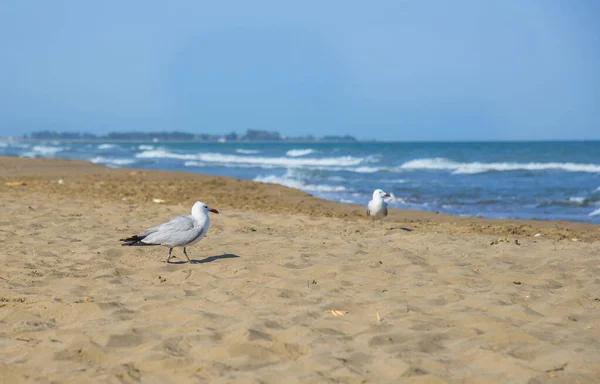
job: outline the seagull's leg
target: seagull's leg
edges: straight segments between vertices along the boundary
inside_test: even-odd
[[[169,259],[170,260],[173,248],[170,248],[169,251],[168,256],[166,260],[166,263],[169,263]]]
[[[371,217],[372,223],[372,227],[374,227],[374,217],[373,216]]]
[[[188,262],[192,262],[191,261],[186,251],[186,247],[183,248],[183,253],[184,253],[188,261]]]
[[[383,224],[383,221],[381,217],[380,219],[380,224],[381,228]]]

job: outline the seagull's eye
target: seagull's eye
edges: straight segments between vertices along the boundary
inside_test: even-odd
[[[205,205],[204,208],[208,208],[209,207]]]

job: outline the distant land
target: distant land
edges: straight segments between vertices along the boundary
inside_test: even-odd
[[[248,129],[245,134],[240,134],[233,132],[224,135],[208,134],[197,134],[185,132],[173,131],[169,132],[165,131],[157,132],[111,132],[107,134],[96,135],[96,134],[80,132],[62,132],[46,130],[23,135],[23,139],[30,140],[96,141],[184,141],[207,142],[355,142],[359,140],[349,135],[329,135],[318,137],[311,135],[292,137],[286,137],[275,131],[256,130]]]

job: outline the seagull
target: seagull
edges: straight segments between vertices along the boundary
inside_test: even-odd
[[[124,239],[119,239],[123,242],[122,246],[153,246],[158,245],[168,247],[169,251],[166,261],[168,264],[174,247],[183,247],[183,251],[189,263],[191,261],[186,251],[186,247],[190,246],[198,242],[205,237],[210,225],[210,219],[208,212],[219,214],[217,210],[210,207],[202,202],[198,201],[193,205],[190,216],[177,216],[169,221],[149,229],[143,235],[134,235]]]
[[[380,189],[376,189],[373,193],[373,199],[368,203],[366,212],[367,216],[371,216],[372,223],[373,227],[375,218],[379,218],[382,227],[382,219],[387,216],[388,212],[387,208],[387,204],[384,199],[386,197],[391,197],[391,195],[387,193]]]

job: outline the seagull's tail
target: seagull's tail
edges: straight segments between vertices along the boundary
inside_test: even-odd
[[[135,235],[130,237],[118,240],[123,242],[122,246],[148,246],[157,245],[155,244],[150,244],[142,242],[142,240],[147,236],[143,236]]]

